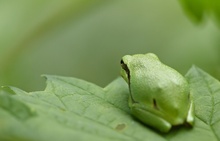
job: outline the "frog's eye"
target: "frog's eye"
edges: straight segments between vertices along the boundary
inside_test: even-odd
[[[125,64],[123,60],[120,61],[122,69],[126,72],[128,79],[129,81],[130,79],[130,72],[127,65]]]
[[[120,63],[122,65],[124,65],[125,64],[123,60],[121,60]]]

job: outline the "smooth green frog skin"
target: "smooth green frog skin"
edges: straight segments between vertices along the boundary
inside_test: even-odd
[[[175,70],[169,67],[162,63],[156,55],[152,53],[144,54],[128,55],[124,56],[121,61],[121,75],[125,80],[128,84],[130,92],[129,99],[129,106],[133,115],[138,119],[144,123],[162,132],[168,132],[174,126],[185,124],[193,125],[194,119],[194,110],[192,101],[190,99],[190,94],[188,82],[186,80],[182,75]]]

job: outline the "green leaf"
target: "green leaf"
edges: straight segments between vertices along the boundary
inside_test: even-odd
[[[53,76],[47,75],[47,86],[45,91],[27,93],[16,88],[10,87],[10,89],[16,93],[12,95],[2,91],[1,94],[1,101],[0,116],[0,139],[5,141],[10,140],[39,140],[43,141],[50,140],[58,141],[62,140],[69,141],[75,140],[80,141],[89,141],[87,140],[102,141],[134,141],[132,140],[140,141],[152,139],[163,141],[164,139],[151,130],[147,128],[140,123],[134,120],[126,110],[124,112],[123,107],[113,105],[114,101],[106,98],[117,98],[117,96],[106,96],[113,84],[104,90],[100,87],[82,80],[72,78]],[[15,113],[26,115],[26,118],[22,120]],[[15,105],[19,105],[19,109],[11,110],[14,109]],[[147,137],[144,140],[143,137]],[[118,83],[116,79],[116,83]]]
[[[180,0],[180,2],[181,2],[183,6],[186,11],[187,12],[188,12],[190,17],[192,17],[192,19],[198,22],[201,22],[203,20],[204,12],[204,7],[203,0]]]
[[[192,98],[195,104],[195,112],[196,116],[199,120],[205,124],[202,128],[207,128],[207,133],[209,132],[212,138],[208,140],[220,140],[220,82],[206,73],[200,69],[194,66],[191,69],[187,74],[186,76],[190,84],[192,96]]]
[[[132,117],[127,104],[128,94],[129,93],[127,85],[121,78],[118,78],[111,83],[107,87],[103,88],[86,81],[74,78],[57,76],[45,75],[47,79],[47,86],[44,91],[40,91],[27,93],[17,88],[11,87],[6,87],[1,90],[0,95],[0,140],[9,141],[39,141],[51,140],[58,141],[62,140],[69,141],[75,140],[80,141],[112,141],[110,140],[119,141],[127,140],[125,141],[167,141],[165,140],[174,141],[207,141],[205,140],[220,141],[220,82],[212,77],[208,74],[196,67],[192,67],[189,71],[186,76],[189,82],[191,89],[192,98],[195,104],[195,110],[196,118],[194,127],[192,128],[184,126],[176,127],[170,132],[166,134],[163,134],[148,127]]]
[[[193,18],[195,21],[200,22],[201,22],[206,15],[215,15],[215,16],[219,21],[220,19],[220,1],[218,0],[208,0],[210,1],[206,0],[180,0],[180,1],[182,4],[184,8],[187,12],[188,14],[189,12],[189,16]]]

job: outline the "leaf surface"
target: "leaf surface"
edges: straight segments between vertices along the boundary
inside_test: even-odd
[[[80,79],[59,76],[45,75],[47,82],[47,86],[44,91],[40,91],[27,93],[17,88],[11,87],[3,88],[0,93],[0,140],[9,141],[17,140],[20,141],[40,141],[52,140],[57,141],[64,140],[69,141],[73,140],[84,141],[108,141],[112,140],[117,141],[152,141],[150,140],[159,141],[207,141],[205,140],[220,141],[220,82],[197,67],[192,67],[187,74],[186,77],[189,82],[191,90],[191,98],[193,99],[195,106],[195,124],[193,128],[182,126],[173,128],[169,133],[165,134],[158,132],[143,124],[131,116],[127,103],[128,95],[129,93],[127,85],[121,78],[118,78],[104,88],[98,86]]]

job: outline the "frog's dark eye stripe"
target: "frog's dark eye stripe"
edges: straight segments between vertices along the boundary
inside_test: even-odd
[[[123,71],[124,69],[128,77],[128,81],[130,81],[130,72],[127,65],[125,64],[123,60],[120,61],[121,65],[122,69],[123,67]]]
[[[136,103],[133,98],[132,95],[132,93],[130,87],[130,72],[128,68],[127,64],[125,64],[123,60],[120,61],[122,69],[126,72],[127,76],[127,79],[128,83],[127,81],[129,88],[129,90],[131,95],[131,99],[133,103]]]

